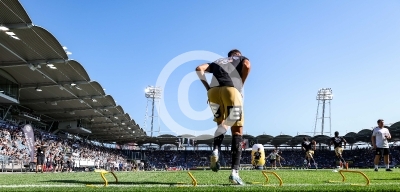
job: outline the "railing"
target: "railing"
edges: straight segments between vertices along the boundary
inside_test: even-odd
[[[1,172],[22,172],[33,171],[35,168],[35,163],[24,163],[23,161],[17,160],[0,160],[0,164]]]

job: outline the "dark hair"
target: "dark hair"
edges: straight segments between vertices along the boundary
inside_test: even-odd
[[[241,52],[237,49],[233,49],[228,52],[228,57],[229,57],[233,56],[237,53],[241,54]]]
[[[309,139],[306,137],[304,137],[303,140],[306,141]]]
[[[381,119],[377,120],[377,122],[378,124],[382,122],[383,121],[385,120],[382,119]]]
[[[339,136],[339,132],[337,131],[336,130],[334,134],[336,135],[334,136]]]

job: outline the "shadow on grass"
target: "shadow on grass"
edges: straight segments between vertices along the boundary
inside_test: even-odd
[[[369,179],[372,180],[400,180],[400,178],[379,178],[377,179]]]
[[[117,184],[124,185],[149,185],[153,184],[160,185],[176,185],[179,183],[163,182],[153,182],[149,181],[133,182],[135,181],[129,182],[120,182],[116,183],[115,180],[110,180],[109,179],[108,184],[114,184],[119,185]],[[83,181],[75,180],[50,180],[46,181],[42,181],[45,182],[59,183],[70,184],[81,184],[85,185],[89,184],[90,185],[99,184],[104,184],[104,182]],[[189,182],[188,184],[190,184]]]

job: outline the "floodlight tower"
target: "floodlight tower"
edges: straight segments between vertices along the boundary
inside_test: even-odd
[[[151,137],[153,137],[154,123],[154,118],[157,118],[158,128],[158,133],[160,132],[160,128],[158,116],[154,114],[155,102],[159,102],[159,99],[161,99],[161,95],[162,89],[159,87],[152,86],[148,86],[145,90],[145,96],[147,99],[147,101],[146,110],[144,127],[147,133],[148,131],[149,133],[147,125],[148,122],[148,118],[151,118],[150,131]],[[149,116],[149,103],[151,106],[151,116]]]
[[[314,132],[314,137],[317,133],[317,125],[318,119],[321,119],[321,135],[324,135],[324,133],[329,133],[329,136],[331,136],[331,101],[333,98],[332,89],[330,88],[323,88],[318,91],[316,99],[318,101],[317,112],[316,116]],[[329,132],[324,132],[325,119],[329,119]],[[325,113],[326,104],[328,104],[329,109],[329,113],[327,116]],[[320,104],[322,104],[322,112],[321,117],[317,117],[319,116],[319,112]]]

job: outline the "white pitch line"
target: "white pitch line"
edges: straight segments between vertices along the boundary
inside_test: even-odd
[[[36,185],[0,185],[0,188],[33,188],[38,187],[49,188],[54,187],[52,188],[67,187],[75,187],[80,188],[84,187],[88,187],[90,186],[73,184],[67,185],[69,184],[60,185],[42,184],[38,184]],[[147,188],[162,187],[193,187],[193,185],[185,184],[171,184],[173,185],[165,184],[150,184],[144,185],[134,184],[130,185],[126,184],[109,184],[108,187],[143,187]],[[323,184],[283,184],[282,188],[283,187],[287,186],[288,187],[297,187],[318,186],[331,186],[333,185],[350,186],[350,183],[325,183]],[[207,185],[208,184],[200,185],[202,184],[195,186],[198,187],[252,187],[261,186],[263,185],[252,184],[248,184],[243,186],[237,185],[222,184],[218,185],[217,184]],[[400,185],[400,183],[372,183],[369,185]],[[267,186],[272,186],[279,187],[279,185],[277,184],[271,184]],[[97,184],[98,185],[93,185],[91,186],[99,187],[103,187],[103,185]],[[358,183],[361,185],[364,183]]]

